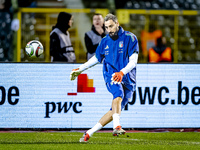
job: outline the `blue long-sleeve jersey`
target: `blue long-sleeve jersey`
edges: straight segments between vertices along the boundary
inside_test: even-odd
[[[106,83],[111,82],[112,74],[116,72],[120,72],[120,70],[124,68],[129,62],[129,57],[134,53],[139,53],[139,49],[137,37],[132,33],[127,31],[124,31],[122,27],[119,27],[118,35],[118,39],[116,40],[111,39],[109,35],[106,35],[99,44],[96,50],[96,57],[100,63],[101,62],[103,61],[103,73],[104,79]],[[122,80],[122,84],[130,90],[135,91],[136,83],[136,67],[130,71],[130,72],[125,75],[124,76]]]

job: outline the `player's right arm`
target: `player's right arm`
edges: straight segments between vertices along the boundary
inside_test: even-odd
[[[96,54],[85,63],[80,66],[79,68],[75,69],[72,70],[70,74],[70,80],[75,80],[77,76],[81,74],[81,73],[89,68],[90,68],[101,62],[102,62],[102,61],[104,57],[104,48],[102,48],[102,44],[101,44],[104,38],[103,38],[101,42],[99,44],[96,50]]]
[[[99,62],[95,55],[85,63],[79,66],[79,68],[73,69],[70,74],[70,79],[71,81],[76,79],[77,76],[81,74],[81,73],[89,68],[93,67],[94,66],[99,63]]]

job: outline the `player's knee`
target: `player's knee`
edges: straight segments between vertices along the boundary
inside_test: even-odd
[[[119,104],[120,103],[121,105],[122,99],[121,97],[118,97],[114,99],[113,102],[114,103]]]

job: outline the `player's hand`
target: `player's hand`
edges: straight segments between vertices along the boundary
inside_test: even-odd
[[[120,84],[122,81],[122,79],[124,75],[122,71],[118,72],[112,74],[112,78],[111,79],[114,84]]]
[[[81,74],[81,70],[80,72],[79,68],[75,69],[73,69],[70,74],[70,79],[71,81],[76,79],[77,76]]]

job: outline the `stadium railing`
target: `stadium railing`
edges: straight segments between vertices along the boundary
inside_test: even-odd
[[[56,25],[58,13],[64,11],[62,12],[67,12],[71,13],[74,17],[74,24],[69,30],[72,43],[73,47],[74,47],[77,60],[77,62],[84,62],[86,59],[86,52],[84,42],[84,36],[83,36],[85,32],[91,29],[92,22],[85,28],[87,29],[82,30],[86,24],[87,20],[83,20],[83,22],[78,22],[77,19],[81,18],[80,14],[83,14],[90,17],[90,21],[92,21],[92,18],[91,18],[94,13],[100,13],[104,16],[109,12],[108,9],[81,9],[51,8],[20,8],[17,15],[19,20],[20,20],[20,25],[19,29],[17,33],[17,62],[26,61],[50,62],[50,33],[52,29],[52,26]],[[25,53],[24,49],[27,43],[32,40],[38,40],[43,44],[44,48],[44,54],[40,56],[40,57],[36,59],[32,58],[29,58]]]
[[[117,9],[116,12],[120,25],[126,30],[133,32],[138,38],[141,51],[139,55],[139,62],[145,63],[148,62],[147,55],[148,48],[146,51],[142,47],[142,41],[141,32],[144,31],[150,33],[157,30],[161,30],[163,35],[167,40],[167,45],[172,48],[173,52],[173,63],[186,63],[191,62],[196,63],[200,62],[200,47],[198,43],[200,43],[199,35],[200,33],[199,29],[200,27],[200,14],[198,11],[188,10],[144,10],[122,9]],[[83,37],[80,32],[86,32],[87,30],[84,31],[79,29],[78,25],[84,26],[89,30],[91,26],[86,27],[87,25],[82,21],[77,21],[77,19],[80,19],[80,14],[84,14],[90,17],[90,22],[92,19],[92,15],[95,13],[102,13],[104,17],[110,11],[107,9],[71,9],[61,8],[57,9],[51,8],[20,8],[18,14],[18,18],[20,21],[20,28],[17,34],[18,35],[17,42],[17,61],[33,61],[24,54],[24,48],[27,42],[34,39],[40,40],[43,44],[45,51],[44,55],[35,61],[50,62],[49,45],[49,37],[51,30],[52,26],[56,24],[57,14],[62,11],[68,12],[73,14],[75,19],[75,25],[69,30],[73,46],[74,46],[75,52],[77,58],[77,62],[80,63],[86,61],[86,53],[85,46],[83,41]]]
[[[143,10],[123,9],[119,9],[116,11],[120,23],[126,29],[131,31],[136,34],[140,43],[140,48],[142,52],[142,55],[140,55],[140,62],[144,62],[144,63],[148,62],[147,53],[148,49],[144,50],[141,46],[142,39],[141,34],[142,31],[150,32],[150,33],[156,30],[161,30],[163,36],[167,37],[167,45],[172,48],[173,52],[173,63],[194,62],[200,62],[200,56],[199,51],[200,49],[197,43],[200,42],[198,37],[199,33],[200,25],[200,14],[198,11],[184,10]]]

